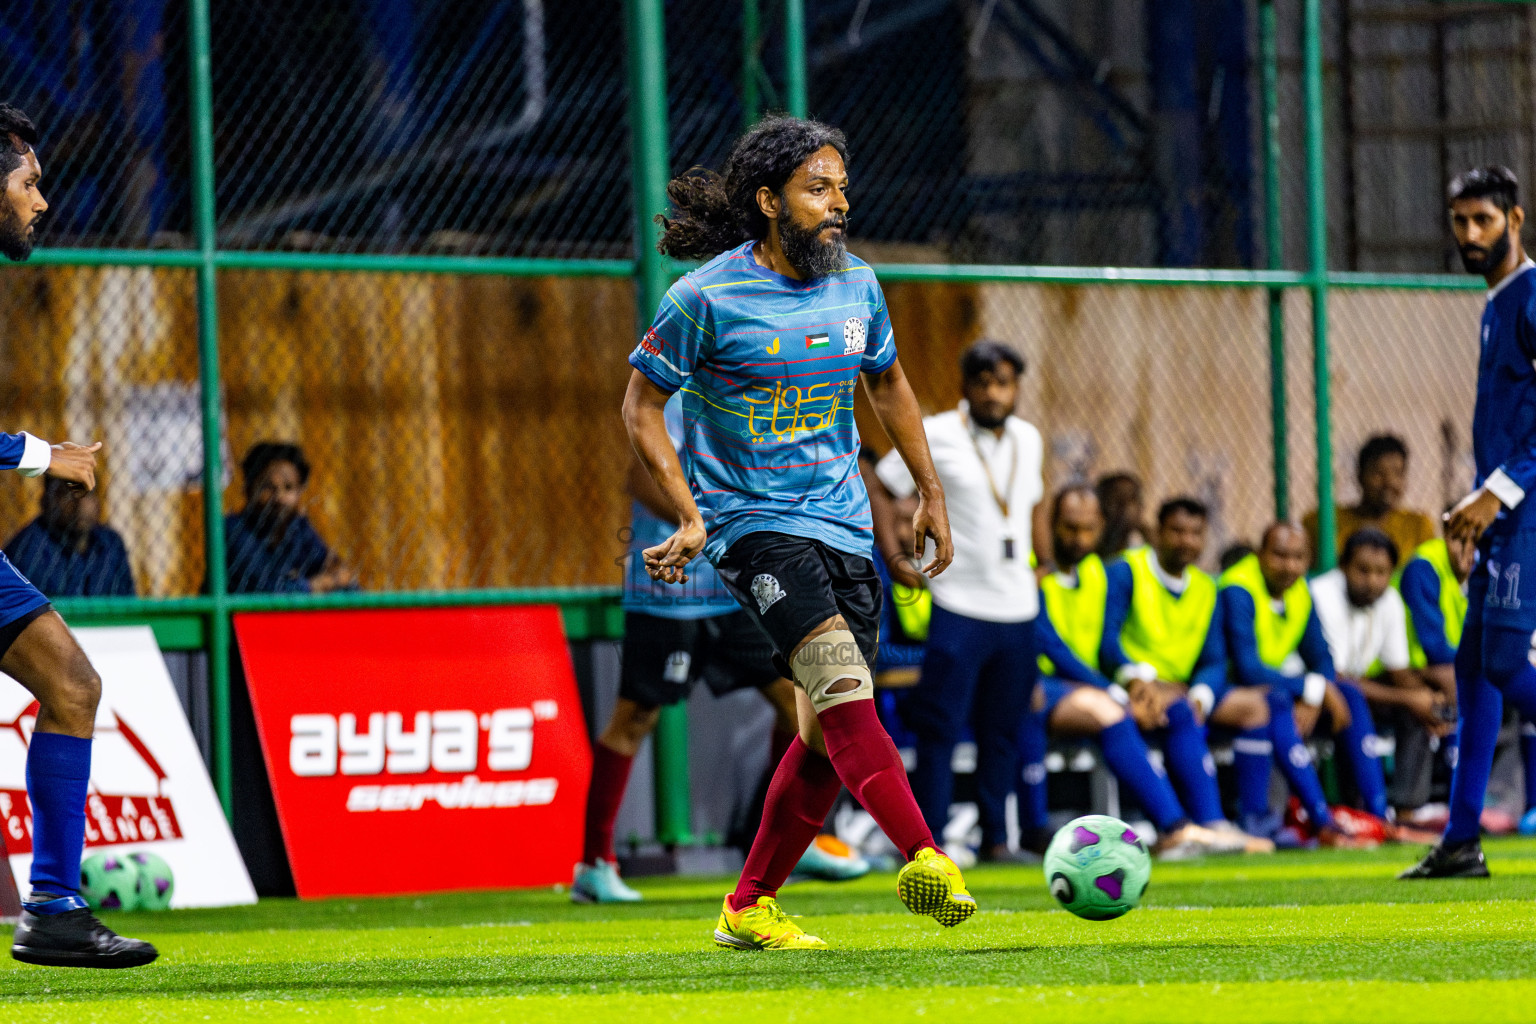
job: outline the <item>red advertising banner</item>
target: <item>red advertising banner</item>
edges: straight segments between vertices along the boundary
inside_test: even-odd
[[[300,898],[550,885],[568,880],[581,851],[584,805],[591,772],[590,748],[559,611],[554,605],[495,608],[257,613],[235,615],[235,627],[283,835]]]

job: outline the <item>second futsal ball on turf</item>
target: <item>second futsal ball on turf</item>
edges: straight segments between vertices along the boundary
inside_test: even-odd
[[[1077,916],[1091,920],[1108,920],[1121,916],[1137,906],[1149,883],[1151,859],[1145,843],[1124,821],[1105,815],[1089,815],[1072,820],[1055,835],[1044,856],[1044,873],[1051,893],[1063,907]]]
[[[138,908],[145,910],[163,910],[169,907],[174,891],[174,876],[168,863],[154,852],[136,851],[127,855],[137,868],[136,898]]]
[[[81,894],[93,910],[132,910],[138,907],[137,887],[139,867],[126,856],[115,853],[98,853],[85,858],[81,866]]]

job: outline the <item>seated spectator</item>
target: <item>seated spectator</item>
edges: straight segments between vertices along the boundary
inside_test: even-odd
[[[1144,546],[1149,535],[1144,523],[1145,505],[1142,481],[1130,472],[1117,472],[1100,477],[1094,488],[1104,521],[1104,530],[1096,552],[1107,563],[1117,559],[1128,549]]]
[[[309,464],[298,444],[264,441],[253,445],[241,462],[246,504],[243,510],[225,517],[229,593],[293,592],[321,593],[358,588],[358,576],[330,549],[301,510],[304,489],[310,473]]]
[[[63,479],[50,477],[45,481],[39,516],[16,534],[3,551],[17,569],[49,597],[84,596],[135,596],[136,589],[123,538],[116,531],[100,522],[101,505],[98,493],[87,491]]]
[[[1357,478],[1360,489],[1360,501],[1353,507],[1335,506],[1336,545],[1341,546],[1349,537],[1365,527],[1372,527],[1390,536],[1401,558],[1395,568],[1402,568],[1418,546],[1435,538],[1436,530],[1432,519],[1423,512],[1398,507],[1405,493],[1408,451],[1402,440],[1394,435],[1384,434],[1371,437],[1360,449],[1357,461]],[[1311,546],[1313,567],[1317,567],[1320,550],[1317,512],[1313,511],[1304,516],[1303,525]]]
[[[1382,531],[1367,527],[1348,536],[1338,567],[1313,579],[1309,584],[1316,612],[1325,634],[1339,687],[1353,686],[1363,693],[1375,714],[1392,723],[1399,736],[1408,735],[1407,750],[1417,749],[1416,737],[1445,737],[1453,729],[1444,692],[1427,684],[1419,674],[1411,671],[1407,615],[1401,595],[1390,585],[1399,554],[1393,541]],[[1363,735],[1365,748],[1349,756],[1373,758],[1377,755],[1375,736]],[[1351,714],[1350,710],[1335,708],[1333,714]],[[1431,842],[1437,837],[1430,835],[1422,841]],[[1425,741],[1422,754],[1429,752]]]

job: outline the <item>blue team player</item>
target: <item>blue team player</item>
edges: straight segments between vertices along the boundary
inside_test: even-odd
[[[936,541],[930,576],[942,571],[954,557],[947,514],[915,397],[900,367],[886,305],[873,271],[844,249],[849,207],[846,139],[840,131],[814,121],[770,116],[733,145],[723,176],[696,168],[668,184],[676,218],[663,218],[662,253],[707,262],[671,287],[635,352],[623,412],[630,439],[680,524],[666,541],[642,552],[649,574],[667,583],[687,582],[686,566],[703,550],[734,597],[772,639],[777,665],[796,683],[800,732],[779,764],[766,797],[763,819],[735,891],[727,895],[713,936],[718,945],[736,949],[824,948],[778,907],[776,896],[844,785],[910,860],[898,876],[897,893],[909,909],[955,926],[977,909],[955,865],[938,850],[913,797],[900,757],[876,715],[870,666],[876,657],[882,586],[870,556],[873,543],[869,499],[856,462],[860,444],[852,406],[861,378],[876,415],[910,469],[920,496],[914,536]],[[664,404],[677,391],[683,392],[684,444],[679,454],[665,431]]]
[[[40,707],[27,752],[26,781],[32,812],[33,855],[29,893],[13,937],[12,956],[22,962],[47,966],[114,968],[142,966],[158,956],[151,944],[119,936],[96,920],[79,894],[81,856],[85,837],[85,806],[90,775],[92,734],[100,692],[100,678],[47,598],[0,555],[0,668],[35,696]],[[32,251],[37,220],[49,208],[38,187],[42,172],[36,152],[37,130],[26,114],[7,104],[0,104],[0,173],[4,173],[5,193],[0,205],[0,252],[13,261],[25,261]],[[29,434],[0,434],[0,469],[14,469],[29,477],[45,474],[89,490],[95,486],[95,457],[102,445],[50,444]]]
[[[1523,217],[1515,175],[1505,167],[1491,166],[1468,171],[1453,180],[1448,191],[1450,221],[1466,270],[1483,276],[1490,289],[1481,323],[1480,353],[1472,431],[1477,486],[1447,514],[1446,538],[1478,543],[1479,562],[1468,582],[1467,620],[1454,658],[1460,723],[1458,758],[1452,779],[1449,822],[1440,842],[1401,878],[1487,877],[1488,871],[1480,842],[1480,817],[1506,699],[1528,720],[1536,717],[1536,669],[1529,660],[1532,633],[1536,628],[1536,502],[1527,499],[1536,482],[1536,276],[1519,240]]]

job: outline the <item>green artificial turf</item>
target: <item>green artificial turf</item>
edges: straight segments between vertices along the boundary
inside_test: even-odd
[[[1536,1012],[1536,841],[1506,840],[1487,844],[1494,879],[1402,884],[1391,876],[1418,856],[1417,847],[1346,853],[1316,852],[1157,865],[1144,907],[1113,923],[1084,922],[1054,908],[1037,868],[976,868],[967,876],[983,910],[956,930],[903,912],[889,874],[844,884],[806,883],[785,888],[780,902],[835,948],[817,953],[744,953],[715,949],[708,941],[728,880],[642,879],[647,903],[614,907],[572,906],[563,893],[544,891],[305,903],[276,899],[252,908],[106,916],[114,928],[154,940],[163,955],[151,968],[116,972],[60,971],[0,961],[0,1001],[13,1005],[12,1019],[34,1021],[370,1020],[440,1018],[461,1021],[702,1020],[863,1022],[927,1019],[1023,1022],[1297,1022],[1530,1021]]]

